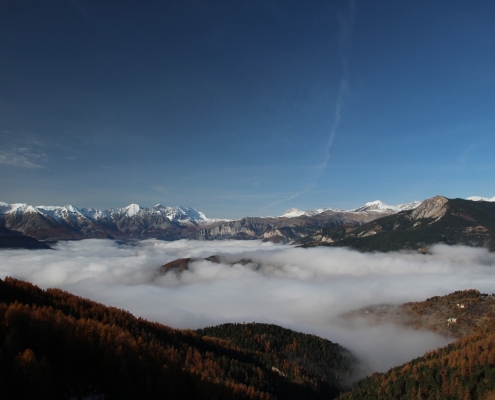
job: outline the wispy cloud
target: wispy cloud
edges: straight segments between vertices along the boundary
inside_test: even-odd
[[[464,167],[465,166],[468,164],[468,160],[471,156],[472,153],[479,148],[478,144],[477,143],[473,143],[475,144],[472,144],[466,148],[464,150],[460,156],[459,158],[460,164],[460,165]]]
[[[269,209],[280,204],[290,201],[311,190],[314,186],[313,183],[312,185],[290,195],[272,202],[261,208],[256,211],[256,214],[260,214]]]
[[[45,164],[47,163],[48,157],[46,153],[39,148],[45,147],[44,146],[37,135],[28,133],[17,133],[5,130],[0,133],[0,141],[4,149],[0,151],[0,164],[10,165],[10,166],[33,169],[42,168],[46,168]]]
[[[47,156],[45,153],[32,151],[34,149],[23,147],[14,147],[6,151],[0,151],[0,163],[16,167],[29,168],[33,169],[40,168],[46,168],[45,164],[47,161]]]
[[[162,186],[156,185],[152,186],[150,186],[150,188],[162,194],[170,195],[170,190]]]
[[[353,29],[356,4],[356,0],[349,0],[348,15],[339,15],[339,57],[341,62],[342,72],[334,113],[334,120],[332,124],[326,145],[326,152],[324,160],[318,168],[320,174],[327,168],[330,157],[330,150],[339,128],[342,116],[342,109],[345,98],[349,91],[349,69],[348,64],[351,51]]]
[[[259,213],[270,208],[285,202],[292,200],[309,191],[315,187],[316,183],[327,168],[330,157],[330,151],[339,128],[342,116],[342,110],[345,99],[349,91],[349,59],[351,51],[353,29],[356,4],[356,0],[348,0],[348,9],[345,15],[339,13],[339,36],[338,51],[342,69],[342,74],[339,86],[334,113],[334,117],[325,147],[325,156],[321,163],[315,168],[309,183],[307,187],[286,197],[271,203],[258,210]]]

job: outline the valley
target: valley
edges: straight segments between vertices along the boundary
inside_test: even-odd
[[[382,203],[369,203],[372,209],[347,211],[327,210],[307,216],[293,210],[293,217],[247,218],[236,221],[195,220],[184,214],[176,218],[138,207],[126,211],[129,215],[115,213],[113,225],[122,227],[119,236],[92,238],[94,226],[72,240],[34,241],[52,248],[33,251],[10,248],[0,251],[2,336],[2,369],[8,379],[1,382],[5,390],[28,395],[34,386],[54,397],[70,392],[82,396],[133,398],[144,390],[151,398],[162,395],[199,398],[320,399],[403,398],[436,396],[440,393],[456,398],[469,392],[471,398],[488,399],[495,387],[489,378],[494,372],[490,359],[491,327],[495,322],[494,277],[495,255],[491,252],[494,202],[451,199],[438,196],[415,205],[414,209],[385,209]],[[3,237],[29,238],[11,227],[39,226],[45,236],[48,224],[75,227],[88,223],[58,209],[52,215],[4,212]],[[148,226],[162,219],[180,229],[195,233],[189,239],[165,240]],[[81,369],[77,379],[61,368],[58,352],[68,352]],[[86,348],[96,375],[89,374],[76,348]],[[140,240],[124,232],[131,227],[149,227]],[[113,381],[125,380],[134,387],[115,390]],[[73,341],[51,342],[49,338],[67,336]],[[460,361],[469,352],[469,367]],[[433,382],[427,379],[431,374],[441,376]],[[47,336],[30,334],[42,330]],[[158,364],[168,366],[159,373]],[[448,375],[440,375],[447,365]],[[108,339],[94,340],[103,334]]]
[[[366,318],[373,324],[393,323],[411,325],[416,329],[430,329],[447,335],[446,329],[440,330],[439,320],[445,325],[445,315],[456,315],[456,309],[463,309],[454,325],[464,327],[450,331],[458,340],[450,345],[428,352],[423,356],[381,374],[375,373],[357,383],[353,377],[362,366],[352,353],[337,343],[270,324],[248,323],[222,324],[192,331],[175,329],[134,317],[124,310],[108,307],[57,289],[42,290],[28,282],[8,278],[0,281],[0,371],[0,385],[6,398],[83,396],[129,399],[145,394],[150,399],[165,395],[169,398],[230,399],[242,398],[261,399],[348,399],[429,397],[440,394],[453,398],[461,398],[467,393],[478,399],[490,399],[495,390],[493,352],[494,298],[475,290],[460,291],[418,302],[394,306],[387,305],[371,306],[341,315],[342,319]]]

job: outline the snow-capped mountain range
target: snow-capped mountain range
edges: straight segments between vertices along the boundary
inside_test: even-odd
[[[175,207],[165,206],[158,204],[152,207],[143,207],[137,204],[131,204],[125,207],[102,210],[91,208],[79,208],[71,205],[61,206],[34,206],[23,203],[19,203],[9,204],[4,202],[0,202],[0,215],[10,214],[37,213],[50,218],[57,220],[75,219],[86,218],[93,221],[108,220],[117,220],[126,217],[130,217],[148,215],[160,215],[170,220],[185,223],[208,224],[221,221],[230,221],[226,219],[209,218],[202,212],[190,207],[177,206]],[[296,208],[291,208],[279,217],[290,218],[305,216],[313,216],[328,211],[352,213],[350,212],[397,212],[414,209],[422,202],[416,201],[405,204],[393,205],[388,205],[379,200],[366,203],[360,207],[348,210],[333,208],[321,208],[303,211]],[[491,198],[476,196],[471,196],[466,200],[479,201],[495,201],[495,196]]]
[[[202,212],[190,207],[166,207],[160,204],[150,208],[132,204],[126,207],[101,210],[90,208],[79,208],[71,205],[63,206],[33,206],[23,203],[9,204],[0,202],[0,231],[15,231],[38,239],[47,240],[94,238],[111,237],[124,239],[129,238],[143,238],[160,237],[167,240],[173,240],[191,236],[201,227],[223,220],[207,218]]]
[[[302,216],[313,216],[328,211],[352,213],[353,212],[386,212],[397,213],[401,211],[411,210],[417,208],[421,203],[421,201],[414,201],[410,203],[396,205],[394,206],[388,205],[377,199],[376,201],[368,202],[363,206],[353,209],[348,210],[332,208],[322,208],[303,211],[296,208],[292,208],[286,211],[281,217],[292,218]],[[495,196],[491,198],[477,196],[471,196],[465,200],[495,202]]]
[[[142,207],[137,204],[132,204],[122,208],[113,208],[106,210],[100,210],[92,208],[79,208],[71,205],[61,206],[33,206],[22,203],[8,204],[0,201],[0,215],[11,214],[37,213],[49,218],[56,220],[77,220],[86,218],[92,221],[116,221],[125,217],[146,216],[155,216],[160,215],[170,220],[185,223],[189,223],[208,224],[220,220],[207,218],[202,212],[190,207],[168,207],[158,204],[150,208],[146,207]]]
[[[388,205],[379,200],[377,200],[372,202],[368,202],[363,206],[353,209],[348,210],[329,208],[323,208],[303,211],[296,208],[292,208],[285,212],[281,217],[291,218],[295,217],[304,216],[313,216],[327,211],[342,212],[350,213],[367,212],[387,212],[396,213],[401,211],[410,210],[415,208],[422,202],[418,201],[414,201],[410,203],[393,206]]]
[[[166,240],[175,240],[184,238],[209,240],[234,238],[239,239],[254,239],[292,241],[305,236],[324,227],[345,224],[356,226],[381,217],[417,208],[419,201],[392,206],[377,200],[351,210],[342,210],[327,208],[303,211],[296,209],[290,209],[280,217],[247,217],[235,221],[209,218],[203,213],[191,207],[168,207],[158,204],[153,207],[142,207],[136,204],[132,204],[126,207],[101,210],[90,208],[79,208],[71,205],[63,206],[33,206],[23,203],[9,204],[0,202],[0,234],[22,234],[43,240],[98,238],[110,237],[124,239],[160,238]],[[467,199],[478,201],[495,201],[495,197],[490,199],[476,196]]]

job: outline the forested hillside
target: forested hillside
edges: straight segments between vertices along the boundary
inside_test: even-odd
[[[479,328],[483,328],[495,318],[495,294],[480,293],[477,289],[457,291],[444,296],[435,296],[420,302],[411,302],[400,305],[386,304],[375,304],[341,315],[344,322],[359,318],[363,319],[370,325],[377,325],[389,323],[431,331],[446,336],[458,338],[477,332]]]
[[[293,380],[302,382],[313,379],[318,391],[332,395],[343,387],[343,380],[349,377],[356,362],[350,352],[338,344],[312,335],[300,333],[271,324],[237,323],[205,328],[195,331],[199,334],[224,339],[242,348],[252,351],[256,359],[264,365],[272,365],[272,370],[278,371],[280,375],[287,376]],[[321,382],[314,380],[315,375]]]
[[[384,374],[376,373],[360,382],[352,392],[341,395],[340,399],[344,400],[371,399],[404,399],[487,400],[495,398],[495,323],[493,322],[477,333],[466,337],[443,348],[428,353],[399,367],[395,368]]]
[[[341,399],[349,400],[368,399],[405,399],[484,400],[495,399],[495,296],[481,293],[475,289],[453,292],[445,296],[436,296],[421,302],[409,303],[392,309],[386,306],[364,308],[365,315],[378,323],[391,322],[409,325],[419,329],[426,329],[461,339],[447,346],[428,353],[399,367],[394,368],[386,373],[376,373],[356,384],[352,391],[341,395]],[[352,317],[350,312],[346,317]]]
[[[93,302],[57,289],[42,290],[28,283],[10,278],[0,281],[0,391],[3,399],[59,399],[79,398],[90,395],[107,399],[276,399],[319,399],[336,397],[341,391],[340,380],[315,371],[304,364],[324,365],[330,351],[333,357],[332,374],[347,372],[351,366],[347,351],[339,346],[310,335],[300,335],[269,325],[249,326],[259,334],[272,339],[274,348],[257,349],[248,344],[213,337],[212,332],[199,334],[188,330],[179,330],[133,317],[130,313]],[[293,343],[294,351],[288,346],[278,348],[271,332],[274,328],[282,337],[299,339],[304,346]],[[296,360],[304,349],[307,361],[303,362]],[[338,359],[342,361],[341,370]]]

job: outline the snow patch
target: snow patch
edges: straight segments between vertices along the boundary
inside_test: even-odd
[[[484,197],[478,196],[470,196],[472,197],[468,197],[467,200],[476,201],[482,201],[495,202],[495,196],[491,198]]]
[[[379,200],[375,200],[377,201],[368,202],[363,206],[359,207],[355,209],[346,210],[331,208],[322,208],[311,210],[302,211],[296,208],[292,208],[286,211],[281,217],[292,218],[302,216],[313,216],[327,211],[340,212],[352,213],[365,212],[382,212],[397,213],[401,211],[410,210],[417,208],[421,202],[419,201],[414,201],[410,203],[395,205],[397,206],[391,206],[386,204]]]
[[[38,213],[46,217],[54,220],[75,221],[81,220],[99,221],[104,220],[113,221],[117,221],[124,217],[134,217],[138,215],[144,217],[160,215],[167,218],[171,221],[179,221],[182,223],[188,223],[207,224],[219,221],[230,221],[223,219],[213,219],[209,218],[203,213],[193,208],[180,206],[174,207],[167,207],[160,204],[150,208],[141,207],[140,205],[134,204],[121,208],[114,208],[106,210],[100,210],[92,208],[79,208],[71,205],[61,206],[33,206],[22,203],[11,204],[0,202],[0,215],[29,212],[30,213]]]

